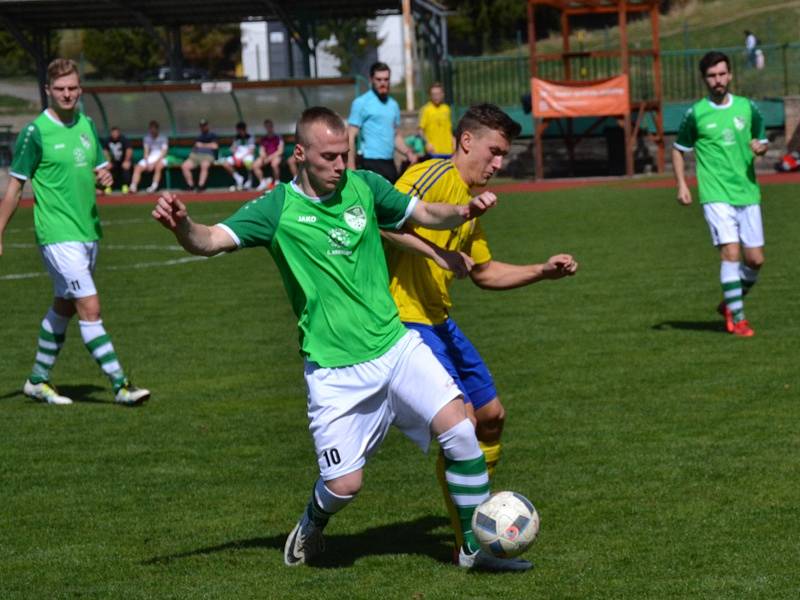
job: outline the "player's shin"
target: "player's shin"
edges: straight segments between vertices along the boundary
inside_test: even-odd
[[[743,296],[746,296],[751,289],[756,284],[760,270],[752,268],[743,263],[742,264],[739,271],[742,287]]]
[[[111,382],[115,392],[126,383],[125,375],[116,355],[110,336],[106,333],[101,320],[95,321],[86,321],[80,320],[79,325],[82,338],[87,349]]]
[[[467,552],[471,553],[480,549],[472,530],[471,519],[475,508],[489,496],[489,480],[484,456],[479,446],[472,423],[465,419],[455,426],[441,434],[437,438],[444,454],[445,478],[450,496],[457,512],[463,537],[463,546]]]
[[[744,309],[742,283],[739,274],[740,262],[728,261],[721,261],[720,277],[724,300],[733,317],[733,322],[739,322],[745,318]]]
[[[348,503],[354,499],[355,494],[344,496],[336,494],[326,486],[324,481],[320,478],[316,482],[309,501],[306,511],[307,517],[321,530],[326,526],[331,516],[345,507]]]
[[[28,379],[31,383],[36,384],[49,381],[50,372],[65,341],[65,334],[70,318],[60,315],[50,308],[41,323],[37,346],[36,358],[30,375]]]
[[[495,473],[496,467],[501,457],[501,450],[502,446],[500,440],[489,442],[479,441],[479,445],[484,455],[487,467],[490,483],[493,481]]]

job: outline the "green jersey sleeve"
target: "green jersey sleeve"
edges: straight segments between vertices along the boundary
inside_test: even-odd
[[[27,180],[31,178],[36,170],[42,157],[42,149],[41,134],[37,126],[31,123],[24,127],[17,138],[13,159],[10,168],[10,174],[19,179]]]
[[[275,235],[285,200],[285,191],[282,185],[274,190],[245,204],[235,213],[219,224],[225,228],[234,235],[234,239],[239,247],[249,247],[262,246],[269,247]]]
[[[399,229],[409,217],[417,201],[415,197],[404,194],[397,189],[383,177],[370,171],[358,170],[357,175],[366,182],[373,194],[375,203],[375,213],[377,217],[379,227],[386,229]]]
[[[763,143],[767,143],[768,141],[765,129],[765,122],[763,116],[755,102],[750,101],[751,109],[751,139],[756,139]]]
[[[689,151],[693,149],[697,138],[697,130],[696,121],[693,108],[689,108],[685,114],[680,124],[677,137],[674,145],[678,150]]]

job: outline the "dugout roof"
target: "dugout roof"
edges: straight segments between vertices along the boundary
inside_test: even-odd
[[[288,2],[277,0],[75,0],[68,1],[42,0],[0,0],[0,15],[20,28],[34,31],[79,28],[141,27],[144,20],[155,26],[170,26],[204,24],[234,23],[249,20],[283,20],[287,17],[295,19],[338,17],[371,17],[378,13],[400,13],[400,0],[295,0]]]

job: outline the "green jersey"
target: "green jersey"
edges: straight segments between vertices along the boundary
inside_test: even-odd
[[[754,103],[745,98],[729,94],[727,103],[718,106],[705,97],[688,109],[680,125],[675,147],[682,151],[695,150],[700,203],[722,202],[739,206],[759,203],[761,197],[755,174],[754,157],[750,147],[751,140],[755,139],[767,143],[763,117]]]
[[[303,194],[295,184],[282,184],[270,192],[246,204],[219,225],[227,230],[239,247],[265,246],[275,260],[298,322],[301,355],[323,367],[348,366],[377,358],[390,349],[405,333],[389,289],[388,273],[379,228],[399,228],[410,215],[416,200],[399,192],[382,177],[367,171],[346,171],[337,190],[325,198],[313,199]]]
[[[65,125],[44,111],[33,121],[24,127],[18,137],[9,174],[19,179],[31,181],[35,198],[34,221],[37,242],[41,245],[67,241],[88,242],[99,240],[102,236],[95,195],[95,168],[106,163],[93,121],[78,111],[72,124]]]

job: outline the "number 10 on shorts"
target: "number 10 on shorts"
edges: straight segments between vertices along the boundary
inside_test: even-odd
[[[339,451],[335,448],[331,448],[323,451],[322,454],[322,458],[325,460],[327,468],[337,465],[341,462]]]

